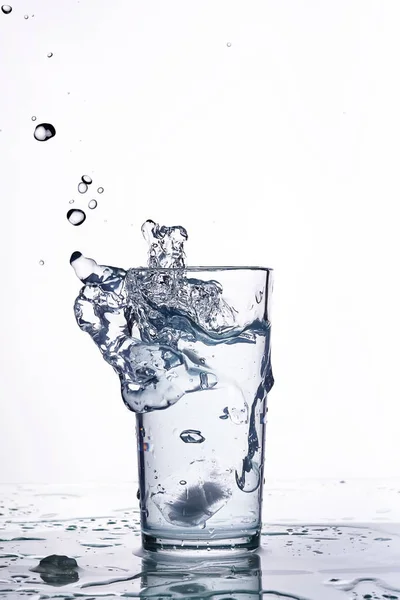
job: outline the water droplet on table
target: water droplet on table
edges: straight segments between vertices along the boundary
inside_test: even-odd
[[[88,186],[85,182],[81,181],[78,185],[78,189],[79,193],[83,194],[87,192],[88,188]]]
[[[227,42],[226,46],[227,44],[227,47],[231,47],[231,42]]]
[[[53,53],[51,52],[50,51],[47,55],[48,59],[49,58],[53,57]]]
[[[88,205],[89,209],[95,209],[97,206],[97,201],[94,199],[93,199],[89,201]]]
[[[12,7],[9,5],[2,5],[1,9],[4,14],[10,14],[12,11]]]
[[[44,261],[42,260],[40,260],[39,263],[39,265],[43,266],[44,265]]]
[[[70,223],[75,226],[81,225],[86,219],[86,215],[82,210],[76,209],[70,209],[67,214],[67,218]]]
[[[104,188],[103,187],[99,187],[97,190],[98,193],[101,194],[104,192]]]
[[[72,199],[68,202],[71,204],[75,203],[74,202],[74,199]]]
[[[35,139],[42,142],[50,139],[54,137],[56,133],[56,131],[53,125],[48,123],[43,123],[35,127],[34,135]]]
[[[29,15],[24,15],[24,19],[27,20],[29,17]]]
[[[32,121],[36,121],[37,116],[36,118],[36,116],[32,116],[31,119]]]
[[[91,177],[87,175],[83,175],[81,178],[82,182],[87,183],[85,184],[90,185],[92,183],[92,179]]]

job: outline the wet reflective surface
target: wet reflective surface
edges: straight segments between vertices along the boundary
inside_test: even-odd
[[[190,558],[183,554],[175,558],[143,553],[140,547],[139,511],[134,482],[116,486],[0,486],[0,598],[104,598],[127,597],[156,598],[217,598],[221,600],[259,597],[280,598],[395,600],[400,597],[400,480],[382,482],[270,482],[265,489],[264,524],[261,550],[241,556],[204,553],[199,557]]]

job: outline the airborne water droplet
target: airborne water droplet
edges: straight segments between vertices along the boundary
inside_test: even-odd
[[[104,188],[103,187],[99,187],[97,190],[98,193],[101,194],[104,192]]]
[[[70,209],[67,214],[67,218],[70,223],[75,226],[81,225],[85,220],[86,219],[86,215],[82,210],[76,209]]]
[[[4,14],[10,14],[12,11],[12,7],[9,5],[2,5],[1,9]]]
[[[87,183],[85,184],[90,185],[92,183],[92,179],[91,177],[87,175],[83,175],[81,178],[82,182]]]
[[[88,204],[89,209],[95,209],[97,206],[97,202],[94,198],[93,200],[90,200]]]
[[[87,184],[85,182],[81,181],[78,185],[78,189],[79,193],[83,194],[87,192],[88,188]]]
[[[43,123],[35,127],[34,135],[35,139],[42,142],[50,139],[55,136],[56,132],[54,126],[48,123]]]
[[[47,55],[48,59],[49,58],[53,57],[53,53],[51,52],[50,51]]]

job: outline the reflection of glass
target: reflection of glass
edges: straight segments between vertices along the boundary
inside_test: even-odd
[[[141,598],[191,598],[213,600],[227,600],[246,600],[262,593],[262,581],[259,556],[255,554],[231,557],[224,559],[218,558],[203,560],[172,560],[154,553],[151,557],[144,557],[142,565]]]
[[[165,310],[170,336],[176,329],[180,351],[188,364],[183,375],[171,369],[166,378],[178,392],[181,386],[193,387],[189,393],[183,393],[163,409],[137,414],[140,496],[143,544],[146,549],[170,551],[192,549],[253,549],[259,546],[264,458],[264,436],[267,394],[273,383],[270,362],[270,339],[269,306],[271,291],[271,270],[258,268],[210,268],[185,268],[188,285],[195,280],[198,290],[204,282],[217,282],[223,292],[223,299],[234,315],[234,326],[215,333],[188,326],[189,321],[176,310],[172,319]],[[201,304],[195,302],[193,310],[201,311]],[[200,385],[195,389],[195,378],[200,379]]]

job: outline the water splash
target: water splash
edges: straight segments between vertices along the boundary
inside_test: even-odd
[[[80,328],[91,336],[104,358],[114,369],[119,376],[122,398],[128,408],[137,413],[166,409],[188,394],[218,388],[226,388],[226,398],[235,393],[235,385],[226,381],[206,363],[192,348],[196,342],[209,346],[237,344],[256,344],[261,338],[263,346],[269,348],[269,322],[257,320],[242,327],[238,326],[234,310],[224,298],[222,285],[214,280],[207,281],[189,276],[185,268],[184,244],[189,236],[182,226],[161,226],[148,219],[141,228],[148,245],[148,268],[125,269],[102,265],[76,251],[71,255],[70,263],[84,286],[75,302],[75,317]],[[273,384],[269,353],[262,358],[261,381],[250,408],[240,393],[241,406],[232,403],[226,407],[221,419],[229,418],[237,425],[248,424],[248,449],[240,470],[236,472],[236,485],[244,492],[253,492],[259,487],[262,469],[261,443],[257,434],[267,393]],[[185,444],[201,444],[206,440],[198,429],[185,429],[179,436]],[[83,223],[83,211],[70,211],[69,221],[76,225]]]

